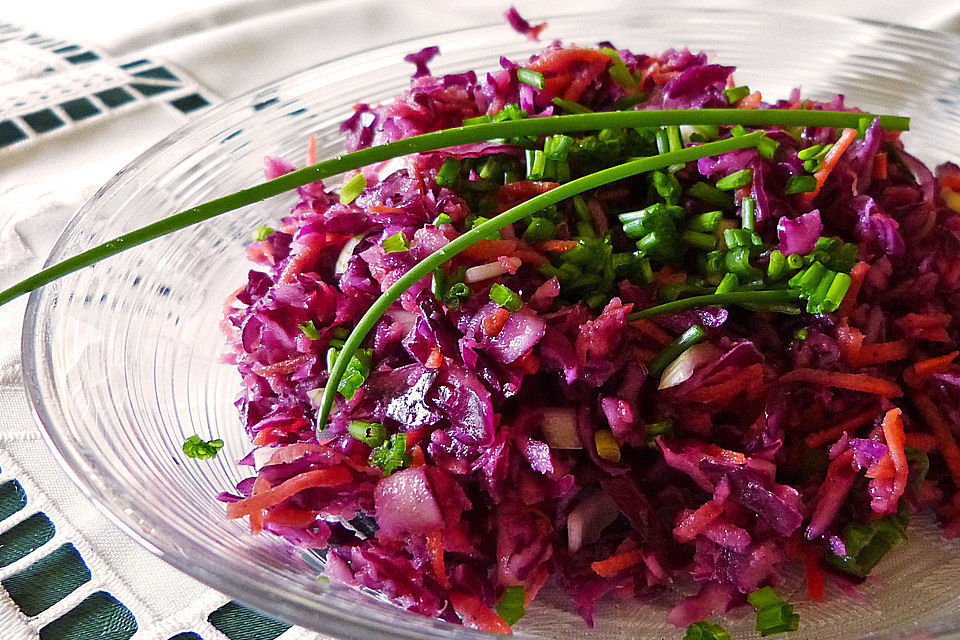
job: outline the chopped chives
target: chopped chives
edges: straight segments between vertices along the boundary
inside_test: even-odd
[[[788,269],[787,259],[779,249],[774,249],[769,256],[767,275],[769,279],[775,281],[781,279],[786,273]]]
[[[686,230],[681,235],[682,240],[692,246],[700,249],[711,250],[716,247],[717,239],[713,234]]]
[[[679,126],[675,125],[671,125],[666,128],[669,151],[678,151],[684,147],[681,132]]]
[[[749,603],[757,610],[756,627],[761,636],[797,630],[799,622],[799,615],[794,613],[794,607],[783,600],[772,587],[767,586],[752,592],[748,596]]]
[[[502,179],[502,172],[499,160],[495,157],[487,157],[481,165],[477,173],[481,179],[489,181],[497,177],[497,173],[499,172]]]
[[[790,254],[787,258],[787,265],[789,269],[794,270],[801,268],[803,265],[803,257],[799,254]]]
[[[521,308],[523,303],[519,295],[514,292],[507,287],[499,283],[495,283],[491,288],[489,294],[491,299],[503,308],[511,312],[517,311]]]
[[[789,282],[789,286],[799,290],[804,293],[809,294],[813,292],[827,272],[826,267],[818,261],[814,261],[810,266],[794,275]]]
[[[456,185],[461,167],[461,161],[453,157],[448,157],[443,162],[438,172],[436,179],[436,183],[441,186],[448,187],[452,187]]]
[[[224,441],[218,438],[209,441],[205,441],[197,435],[192,435],[183,442],[182,449],[186,456],[193,459],[207,459],[215,457],[224,445]]]
[[[797,155],[799,159],[804,160],[815,158],[818,154],[823,149],[825,145],[821,144],[815,144],[802,150],[798,151]]]
[[[449,215],[445,213],[440,213],[435,219],[432,224],[435,226],[447,225],[452,224],[452,219]]]
[[[742,246],[733,248],[726,253],[725,260],[725,264],[728,270],[738,275],[745,281],[751,281],[760,278],[760,272],[749,263],[750,251],[749,247]]]
[[[305,322],[298,325],[301,330],[307,338],[314,341],[320,339],[320,334],[313,321],[309,320]]]
[[[553,222],[545,218],[532,218],[527,228],[522,235],[523,239],[529,241],[537,241],[550,239],[555,237],[557,232],[557,227]]]
[[[260,241],[265,240],[269,236],[275,232],[271,227],[262,225],[256,228],[253,237],[254,241]]]
[[[737,290],[739,286],[739,278],[733,273],[726,273],[721,280],[714,293],[717,294],[722,294]]]
[[[648,364],[648,372],[655,375],[660,373],[672,362],[690,347],[703,339],[706,335],[704,328],[698,325],[694,325],[661,350]]]
[[[779,148],[780,144],[779,142],[769,137],[765,137],[758,145],[757,150],[760,156],[768,160],[772,160],[775,156]]]
[[[558,97],[552,99],[553,105],[559,107],[572,114],[589,114],[594,113],[592,110],[576,102]]]
[[[566,160],[574,143],[574,139],[564,134],[557,134],[546,138],[544,142],[544,152],[548,159],[557,160]]]
[[[728,210],[734,208],[734,201],[731,195],[720,190],[708,183],[704,182],[696,182],[687,189],[687,195],[693,198],[722,209]]]
[[[731,635],[723,626],[703,621],[698,621],[688,626],[685,636],[682,640],[731,640]]]
[[[545,80],[543,74],[520,66],[517,70],[517,79],[521,82],[529,85],[541,90],[545,88]]]
[[[746,86],[739,86],[726,89],[723,92],[727,99],[729,104],[733,104],[744,98],[750,94],[750,89]]]
[[[785,193],[807,193],[812,192],[816,189],[817,183],[816,177],[812,175],[801,174],[799,175],[791,176],[788,180],[785,189]]]
[[[714,124],[708,125],[694,125],[693,129],[702,136],[705,140],[710,141],[715,140],[719,138],[720,132],[719,126]]]
[[[821,279],[814,290],[809,296],[807,304],[807,313],[820,313],[827,293],[832,285],[835,278],[838,274],[833,271],[827,270],[825,274]]]
[[[821,307],[823,312],[833,312],[838,309],[849,288],[852,281],[851,276],[845,273],[837,273],[834,278],[832,283],[824,298]]]
[[[372,451],[369,459],[372,465],[380,468],[384,476],[388,476],[395,471],[410,464],[412,456],[406,452],[406,434],[400,433],[392,435],[388,440],[386,440]]]
[[[700,232],[712,232],[716,227],[722,217],[722,212],[718,210],[705,213],[694,216],[687,225],[686,229],[689,231]]]
[[[343,184],[340,190],[339,197],[341,204],[350,204],[361,194],[366,187],[367,183],[366,178],[363,173],[359,172]]]
[[[756,202],[754,198],[744,197],[741,204],[742,218],[742,227],[746,230],[753,231],[755,227],[755,220]]]
[[[533,153],[533,163],[529,162],[530,158],[528,150],[528,174],[527,178],[530,180],[536,180],[543,179],[546,168],[547,160],[546,154],[540,150],[535,150]]]
[[[798,340],[803,341],[807,339],[809,335],[809,330],[805,328],[801,328],[794,331],[793,338]]]
[[[612,48],[604,47],[599,49],[611,59],[612,63],[608,70],[608,72],[614,81],[629,93],[635,92],[638,88],[637,82],[620,57],[617,51]]]
[[[382,424],[355,420],[349,423],[348,428],[349,434],[355,439],[364,443],[371,447],[379,447],[386,439],[386,430]]]
[[[657,149],[659,154],[664,154],[670,151],[670,146],[669,137],[666,129],[659,129],[655,134],[655,138]]]
[[[737,124],[731,128],[731,134],[733,137],[737,137],[741,136],[746,135],[746,130],[742,124]]]
[[[382,240],[381,245],[385,254],[407,251],[409,248],[409,243],[404,231],[400,231]]]
[[[660,436],[669,434],[673,431],[674,421],[668,418],[662,421],[645,425],[645,433],[648,445],[653,446],[655,445],[655,439]]]
[[[748,185],[752,182],[753,176],[753,170],[748,168],[733,173],[718,180],[716,184],[716,188],[722,191],[727,191]]]
[[[512,585],[506,587],[497,602],[495,607],[497,615],[505,622],[511,626],[513,625],[525,616],[525,610],[526,594],[524,585]]]

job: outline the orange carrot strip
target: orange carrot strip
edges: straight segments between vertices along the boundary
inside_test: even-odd
[[[762,379],[763,372],[761,364],[754,364],[746,368],[740,375],[736,375],[723,382],[695,389],[686,394],[685,398],[693,402],[709,403],[726,401],[734,397],[739,393],[749,389],[748,382],[758,378]]]
[[[644,559],[641,550],[634,549],[618,553],[604,560],[596,561],[591,564],[593,571],[602,577],[610,577],[639,564]]]
[[[673,536],[678,542],[685,543],[691,541],[717,518],[722,514],[723,506],[711,500],[702,505],[689,515],[673,529]]]
[[[507,635],[512,635],[512,630],[509,625],[492,610],[475,597],[461,592],[451,592],[449,596],[450,602],[456,612],[467,625],[473,626],[482,631]]]
[[[554,253],[562,253],[576,246],[578,242],[574,240],[547,240],[538,242],[534,245],[537,250]]]
[[[422,448],[418,445],[414,445],[411,449],[411,467],[417,467],[425,465],[425,457]]]
[[[887,456],[892,459],[895,470],[892,499],[895,500],[902,496],[907,484],[909,469],[904,448],[905,440],[901,409],[895,408],[886,412],[882,425],[884,435],[888,448]]]
[[[919,378],[927,377],[939,373],[948,369],[960,353],[960,351],[955,351],[944,355],[930,358],[914,363],[912,366],[915,375]]]
[[[306,527],[316,521],[317,511],[299,509],[281,506],[278,506],[268,511],[263,520],[264,523],[274,523],[302,527]]]
[[[832,427],[819,431],[808,434],[805,438],[805,444],[811,448],[816,448],[828,443],[836,441],[845,432],[852,434],[858,429],[872,421],[877,415],[877,409],[868,409],[849,418]]]
[[[448,579],[445,568],[443,541],[443,535],[441,530],[438,529],[426,534],[426,541],[428,556],[430,557],[431,567],[439,583],[446,588],[448,585]]]
[[[707,445],[704,449],[705,454],[731,464],[742,465],[746,463],[747,458],[743,453],[723,448],[717,445]]]
[[[257,534],[263,530],[264,518],[264,513],[262,509],[257,509],[250,513],[250,528],[252,534]],[[256,495],[261,494],[270,489],[270,483],[259,475],[254,481],[251,494]]]
[[[269,365],[264,365],[257,363],[251,366],[251,370],[258,375],[264,377],[292,373],[302,364],[306,362],[310,357],[307,353],[286,360]]]
[[[308,151],[307,156],[308,164],[312,165],[317,163],[317,135],[312,135],[309,140],[308,145]]]
[[[502,308],[498,308],[494,313],[484,318],[482,322],[482,327],[484,332],[487,336],[494,337],[500,333],[509,319],[511,313],[506,309]]]
[[[784,384],[798,382],[814,383],[823,385],[875,394],[884,397],[898,397],[902,395],[902,390],[898,385],[885,379],[861,373],[847,373],[805,368],[800,368],[789,372],[780,377],[779,383]]]
[[[736,108],[743,109],[753,109],[758,107],[762,100],[762,96],[759,91],[755,91],[737,102]]]
[[[542,73],[564,70],[575,62],[598,63],[602,62],[604,66],[610,62],[610,58],[602,52],[596,49],[573,47],[568,47],[547,52],[525,66],[529,69]]]
[[[857,135],[857,129],[845,128],[836,143],[832,146],[823,159],[821,167],[814,175],[817,181],[815,189],[808,194],[804,194],[803,200],[807,205],[812,201],[824,184],[827,178],[837,163],[841,155],[845,152]]]
[[[293,477],[270,489],[237,502],[228,504],[226,510],[228,518],[235,519],[248,515],[256,510],[262,510],[280,503],[305,489],[317,487],[335,486],[347,483],[352,479],[351,471],[343,465],[337,465],[329,468],[309,471]]]
[[[443,355],[439,348],[435,346],[431,351],[424,365],[427,369],[437,369],[443,364]]]
[[[818,551],[813,547],[808,546],[803,549],[802,553],[804,564],[808,593],[813,601],[824,602],[824,573],[821,565]]]
[[[478,241],[461,252],[464,257],[476,260],[497,260],[501,256],[508,256],[512,255],[517,246],[517,240],[491,239]]]
[[[944,458],[956,486],[960,488],[960,450],[947,422],[927,394],[918,391],[911,395],[913,402],[929,426],[938,444],[939,451]]]
[[[865,476],[872,479],[879,478],[894,478],[896,475],[896,468],[892,458],[888,455],[887,454],[865,472]]]
[[[869,264],[865,262],[858,262],[852,269],[850,274],[851,278],[851,283],[838,310],[839,317],[847,317],[853,309],[855,305],[865,277],[870,268]]]
[[[887,154],[883,152],[878,152],[874,158],[873,167],[873,177],[879,179],[886,179],[888,176],[888,159]]]
[[[322,250],[326,245],[319,243],[311,243],[301,247],[297,252],[291,255],[280,276],[277,281],[282,284],[287,284],[293,281],[294,277],[302,272],[305,267],[314,262]]]

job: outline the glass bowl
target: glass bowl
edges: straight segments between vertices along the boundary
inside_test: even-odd
[[[294,198],[279,196],[127,252],[48,286],[30,296],[22,343],[25,384],[43,431],[65,468],[97,506],[143,545],[180,569],[228,595],[289,622],[345,638],[479,638],[481,633],[405,612],[366,594],[317,581],[315,565],[277,537],[251,534],[242,522],[226,520],[216,493],[233,487],[246,473],[235,464],[248,450],[233,404],[240,380],[233,368],[217,363],[223,345],[218,325],[224,299],[244,281],[247,268],[243,245],[258,224],[271,224],[286,213]],[[438,44],[443,54],[430,65],[435,73],[494,68],[500,53],[518,59],[541,47],[500,24],[443,34],[368,51],[279,80],[214,109],[152,148],[113,178],[72,219],[48,259],[50,264],[152,220],[262,180],[263,156],[272,155],[303,161],[308,137],[317,134],[320,158],[336,155],[342,142],[337,129],[357,101],[386,101],[405,87],[412,68],[401,57],[428,44]],[[909,148],[930,163],[960,156],[960,40],[944,35],[862,21],[771,13],[630,6],[597,14],[551,18],[548,37],[588,45],[607,39],[640,52],[687,46],[739,67],[737,78],[772,99],[799,85],[807,97],[823,98],[838,92],[866,110],[913,115],[913,129],[906,137]],[[861,601],[830,591],[827,604],[808,603],[799,591],[786,593],[797,604],[802,621],[798,639],[935,637],[960,630],[960,547],[942,541],[934,526],[921,520],[909,543],[885,559]],[[558,592],[549,590],[517,628],[521,636],[641,639],[682,636],[665,622],[665,607],[613,600],[602,604],[595,629],[587,629]],[[183,456],[181,443],[192,434],[226,441],[217,459],[196,462]],[[745,611],[727,621],[735,638],[753,637],[752,615]]]

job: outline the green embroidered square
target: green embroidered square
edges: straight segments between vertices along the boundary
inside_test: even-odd
[[[91,574],[80,555],[72,544],[67,543],[32,565],[2,581],[2,586],[25,615],[34,616],[44,611],[61,600],[82,585],[91,579]]]
[[[211,613],[208,617],[208,621],[222,633],[232,640],[273,640],[287,630],[290,626],[272,619],[257,611],[231,601]]]
[[[45,514],[37,512],[0,535],[0,567],[5,567],[34,551],[51,539],[55,533],[55,526]]]
[[[15,513],[21,510],[27,503],[27,498],[25,492],[20,484],[14,480],[0,484],[0,520],[4,520]]]
[[[176,635],[168,640],[204,640],[198,634],[191,632],[184,632]]]
[[[108,593],[100,591],[89,596],[73,609],[40,629],[40,640],[129,640],[137,630],[137,624],[132,612]]]

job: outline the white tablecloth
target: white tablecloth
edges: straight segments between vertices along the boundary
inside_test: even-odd
[[[78,68],[43,76],[44,60],[37,59],[37,50],[19,41],[31,32],[75,44],[100,56],[105,70],[141,57],[161,62],[181,74],[180,94],[196,91],[211,102],[228,99],[269,80],[344,54],[399,39],[499,20],[506,3],[480,0],[467,3],[430,0],[308,2],[304,0],[166,0],[146,3],[127,0],[56,1],[0,2],[0,21],[25,27],[4,43],[4,27],[0,26],[0,121],[8,118],[20,94],[57,90]],[[111,592],[135,614],[139,628],[135,637],[165,640],[182,631],[196,631],[207,640],[225,638],[205,620],[208,613],[227,599],[186,577],[136,545],[88,504],[55,463],[36,431],[22,391],[19,361],[20,330],[25,301],[21,299],[0,310],[0,481],[15,477],[23,485],[31,508],[21,513],[43,510],[57,524],[56,538],[23,560],[0,569],[1,580],[65,541],[73,542],[93,572],[92,580],[49,610],[28,619],[0,589],[0,634],[6,640],[35,640],[41,627],[99,588]],[[81,203],[122,166],[188,119],[161,100],[144,100],[109,117],[103,117],[0,150],[0,289],[38,268],[62,225]],[[851,15],[924,27],[960,31],[960,6],[949,0],[852,2],[848,0],[808,0],[804,3],[776,2],[793,10]],[[557,10],[557,3],[517,1],[521,13],[532,16]],[[610,3],[581,0],[574,7],[578,11],[609,7]],[[757,0],[735,0],[725,4],[750,8],[771,5]],[[286,640],[319,636],[293,628],[281,637]],[[0,524],[3,531],[23,517],[15,515]],[[44,77],[32,83],[27,79],[38,73]]]

